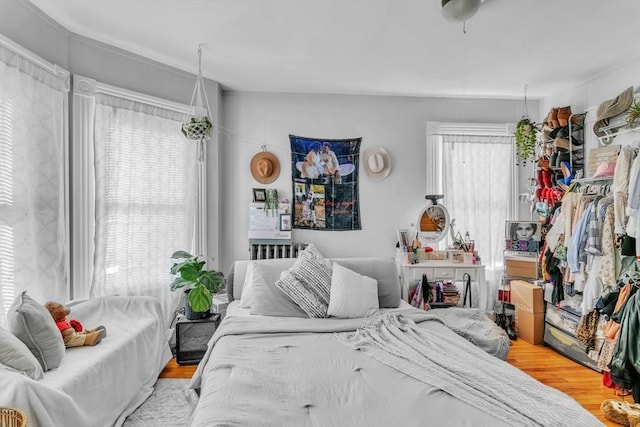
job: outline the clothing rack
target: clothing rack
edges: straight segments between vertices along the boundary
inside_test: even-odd
[[[607,177],[602,179],[598,179],[594,178],[590,179],[576,180],[576,185],[570,190],[573,192],[585,194],[590,195],[606,195],[610,193],[611,189],[611,182],[614,177]]]

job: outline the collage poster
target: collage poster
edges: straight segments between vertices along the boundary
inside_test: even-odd
[[[291,147],[293,195],[293,228],[336,231],[361,229],[359,206],[358,179],[360,138],[332,140],[311,138],[289,135]]]

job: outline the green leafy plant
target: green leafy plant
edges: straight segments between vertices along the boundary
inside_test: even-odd
[[[203,312],[209,309],[212,303],[213,295],[223,287],[224,283],[224,277],[222,273],[214,270],[205,270],[204,268],[206,261],[199,256],[195,256],[183,251],[177,251],[170,257],[175,261],[171,269],[171,273],[176,276],[170,287],[171,291],[182,289],[189,291],[188,302],[192,310],[196,312]]]
[[[640,125],[640,101],[634,100],[634,101],[627,111],[628,115],[626,120],[627,122],[627,127],[630,129],[634,129]]]
[[[189,122],[182,124],[181,130],[185,137],[197,140],[210,137],[213,125],[207,115],[200,117],[191,117]]]
[[[528,160],[532,159],[534,157],[537,140],[537,129],[535,123],[531,121],[528,117],[523,117],[517,124],[514,132],[516,149],[516,154],[517,166],[522,162],[522,165],[526,165]]]

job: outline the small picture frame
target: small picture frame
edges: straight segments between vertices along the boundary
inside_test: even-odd
[[[262,188],[253,188],[253,202],[265,202],[266,200],[266,189]]]
[[[505,232],[505,236],[506,240],[517,241],[531,241],[531,240],[539,242],[541,241],[541,224],[534,221],[506,221]]]
[[[291,231],[292,229],[291,215],[290,213],[286,213],[284,214],[280,214],[279,217],[279,227],[280,231]]]
[[[409,244],[408,230],[406,229],[397,229],[397,237],[399,244],[399,249],[404,252],[409,252],[410,242]]]

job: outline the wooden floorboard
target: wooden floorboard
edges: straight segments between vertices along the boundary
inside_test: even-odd
[[[606,419],[599,409],[603,400],[608,399],[626,400],[632,402],[631,396],[621,397],[615,396],[612,390],[602,385],[602,375],[569,359],[547,347],[531,345],[521,339],[513,341],[507,361],[511,364],[547,385],[555,388],[571,396],[607,426],[620,426]],[[159,378],[191,378],[198,365],[179,365],[173,358],[161,373]]]

